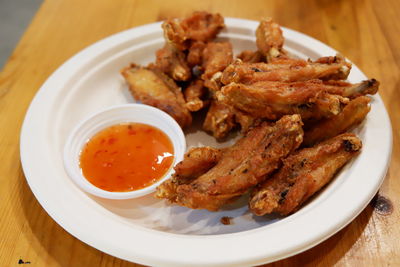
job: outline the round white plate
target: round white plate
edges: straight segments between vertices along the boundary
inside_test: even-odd
[[[62,149],[71,129],[84,118],[99,110],[113,105],[134,102],[118,70],[132,62],[146,64],[155,60],[154,52],[164,44],[160,22],[121,32],[98,42],[85,49],[63,64],[42,86],[32,102],[26,115],[21,134],[21,159],[26,178],[35,196],[51,217],[67,231],[82,241],[106,253],[127,260],[148,265],[167,266],[231,266],[254,265],[274,261],[303,251],[321,242],[345,226],[362,211],[377,191],[387,171],[392,146],[391,125],[381,99],[378,95],[373,97],[372,108],[365,122],[356,129],[364,144],[362,153],[344,168],[326,188],[295,214],[284,218],[270,216],[256,217],[248,212],[245,198],[221,212],[211,212],[174,206],[149,196],[131,200],[105,200],[88,195],[79,189],[67,176],[62,163]],[[300,57],[314,59],[322,56],[335,55],[336,51],[310,37],[284,28],[286,50]],[[228,18],[224,21],[229,28],[220,35],[220,39],[229,39],[232,43],[236,54],[243,49],[255,49],[255,30],[259,22]],[[224,146],[206,134],[193,128],[187,134],[188,147],[201,145]],[[348,80],[356,82],[366,79],[365,75],[354,65]],[[219,219],[224,216],[232,217],[232,225],[222,225]]]

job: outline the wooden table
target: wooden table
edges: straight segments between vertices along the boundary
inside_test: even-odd
[[[272,264],[272,266],[327,266],[332,265],[363,266],[400,266],[400,213],[397,205],[400,198],[400,74],[399,70],[400,54],[400,1],[392,0],[331,1],[327,0],[301,1],[230,1],[206,0],[200,1],[108,0],[48,0],[43,3],[0,75],[0,179],[0,238],[0,266],[13,266],[23,262],[30,262],[32,266],[139,266],[105,254],[81,242],[69,234],[50,218],[36,200],[27,184],[20,164],[19,147],[19,135],[22,122],[30,102],[42,84],[65,60],[92,43],[122,30],[164,19],[171,16],[182,16],[194,10],[206,10],[220,13],[226,16],[258,20],[263,17],[271,16],[282,25],[302,32],[316,38],[338,50],[360,67],[369,76],[377,79],[382,83],[380,92],[392,121],[394,142],[393,153],[389,171],[377,198],[350,224],[325,242],[301,254]]]

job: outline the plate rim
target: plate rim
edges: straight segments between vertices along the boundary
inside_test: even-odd
[[[49,208],[39,190],[30,177],[32,175],[32,166],[29,166],[27,155],[27,139],[33,122],[29,120],[35,107],[46,94],[54,94],[56,90],[50,91],[50,86],[59,81],[64,72],[72,71],[73,66],[79,59],[83,58],[87,60],[90,56],[90,52],[103,49],[110,43],[117,43],[124,40],[126,37],[138,35],[143,31],[159,30],[161,22],[155,22],[123,31],[112,35],[93,44],[85,48],[69,59],[52,73],[38,91],[32,101],[26,113],[21,130],[20,143],[20,153],[23,170],[28,184],[36,198],[47,213],[54,220],[69,233],[83,242],[104,252],[126,260],[144,264],[169,265],[179,266],[189,264],[193,265],[192,260],[189,260],[158,257],[155,255],[138,255],[129,251],[130,255],[125,255],[128,253],[119,253],[117,249],[105,249],[103,243],[97,244],[93,244],[91,237],[87,235],[77,236],[75,229],[61,221],[57,212]],[[385,144],[387,148],[386,155],[386,164],[380,172],[380,178],[377,180],[379,185],[375,189],[371,190],[369,195],[364,197],[366,201],[348,216],[341,221],[340,225],[328,230],[329,234],[325,234],[316,239],[316,237],[301,246],[293,247],[268,256],[266,261],[265,253],[245,257],[238,260],[236,256],[234,260],[208,260],[202,257],[194,264],[200,266],[209,265],[232,266],[247,264],[257,264],[269,262],[292,256],[312,247],[330,237],[351,222],[368,204],[382,183],[389,167],[392,149],[392,131],[389,117],[382,101],[379,95],[373,97],[384,107],[382,111],[384,116],[383,120],[388,122],[387,127],[387,131],[388,137]],[[198,236],[190,235],[186,236],[168,233],[156,232],[161,235],[171,239],[171,235],[183,241],[188,241],[188,237],[195,239],[200,243],[193,246],[199,248],[210,241],[215,242],[218,237],[223,236],[228,239],[235,239],[238,235],[242,236],[244,233],[261,231],[263,229],[255,229],[237,233],[209,236]],[[300,37],[317,44],[331,51],[337,51],[309,36],[293,30],[282,27],[285,35],[289,34]],[[254,28],[258,25],[257,21],[242,19],[225,17],[225,22],[229,27],[237,25],[237,26],[245,24]]]

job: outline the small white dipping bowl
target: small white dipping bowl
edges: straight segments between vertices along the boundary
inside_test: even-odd
[[[141,123],[153,126],[159,129],[169,137],[173,145],[174,151],[174,159],[173,166],[182,160],[186,149],[186,144],[185,137],[178,123],[170,116],[166,113],[156,108],[142,104],[125,104],[108,108],[97,113],[82,122],[73,130],[66,143],[64,149],[64,166],[66,171],[69,176],[80,188],[89,193],[99,197],[111,199],[127,199],[139,197],[154,192],[157,186],[170,177],[173,171],[172,167],[159,181],[142,189],[126,192],[112,192],[101,189],[90,183],[83,175],[80,166],[80,154],[83,148],[86,144],[95,134],[104,129],[113,125],[124,123]]]

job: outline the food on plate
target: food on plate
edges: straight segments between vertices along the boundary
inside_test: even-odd
[[[206,43],[199,41],[198,41],[191,44],[187,52],[187,62],[190,67],[200,66],[202,62],[202,59],[203,51],[206,45]]]
[[[309,129],[305,131],[304,137],[303,146],[311,146],[326,139],[333,137],[337,135],[345,132],[363,121],[370,110],[369,101],[370,103],[370,98],[365,96],[360,96],[349,102],[339,114],[330,118],[321,121],[316,123]]]
[[[136,123],[128,123],[114,125],[102,130],[93,136],[86,144],[82,150],[80,157],[80,167],[85,178],[92,184],[101,189],[112,192],[124,192],[136,190],[144,188],[156,182],[164,176],[171,167],[174,160],[174,149],[171,141],[167,135],[157,128],[146,124]]]
[[[343,81],[332,81],[334,80],[325,81],[324,83],[326,86],[326,91],[331,94],[342,95],[340,96],[347,97],[353,99],[360,96],[369,94],[372,95],[377,93],[379,86],[379,82],[374,79],[369,79],[371,80],[366,80],[359,83],[353,84]]]
[[[173,79],[177,81],[188,81],[191,77],[191,70],[188,65],[185,59],[185,54],[181,51],[175,48],[173,45],[166,43],[163,48],[159,49],[156,53],[156,65],[160,70],[168,75]]]
[[[169,100],[161,100],[153,94],[147,94],[145,103],[162,109],[174,117],[183,128],[191,124],[191,112],[196,112],[209,107],[202,128],[220,141],[240,127],[242,134],[262,120],[276,120],[285,115],[300,114],[305,123],[320,121],[337,115],[354,98],[363,95],[376,93],[380,83],[373,79],[354,84],[345,81],[351,69],[351,63],[339,55],[321,57],[315,60],[296,59],[284,50],[284,37],[278,24],[271,19],[263,19],[256,30],[257,51],[246,50],[238,55],[238,59],[234,60],[232,46],[229,41],[215,40],[218,33],[225,27],[222,15],[203,12],[196,12],[182,19],[169,19],[162,24],[166,41],[165,46],[156,52],[156,62],[146,67],[138,67],[135,69],[147,69],[158,73],[164,80],[169,79],[168,84],[175,83],[172,90],[176,97],[165,97]],[[129,82],[134,98],[137,94],[130,78]],[[167,107],[162,108],[163,101]]]
[[[284,38],[280,26],[270,18],[261,20],[259,25],[256,30],[256,42],[258,49],[266,58],[267,62],[271,62],[276,59],[281,58],[285,58],[287,53],[287,52],[283,50]]]
[[[260,216],[274,212],[283,215],[287,215],[296,211],[299,207],[333,178],[335,173],[345,164],[351,159],[358,154],[362,146],[361,140],[353,134],[346,133],[330,139],[311,148],[305,148],[292,154],[283,161],[283,166],[273,175],[255,188],[249,202],[249,208],[255,214]]]
[[[188,49],[193,43],[198,42],[203,42],[205,43],[214,39],[216,36],[225,26],[223,17],[219,14],[213,14],[206,12],[202,11],[198,11],[185,18],[181,19],[177,18],[171,19],[166,20],[162,25],[164,32],[164,36],[166,40],[174,45],[178,49],[183,51]]]
[[[232,108],[233,110],[235,121],[236,123],[240,125],[240,129],[242,134],[244,134],[250,129],[258,125],[262,122],[262,119],[256,118],[245,112]]]
[[[237,54],[237,58],[246,63],[253,63],[264,62],[266,61],[265,58],[261,52],[257,50],[255,51],[247,50],[243,50],[238,56]]]
[[[134,64],[133,64],[128,67],[124,68],[121,72],[128,84],[131,92],[134,97],[141,102],[158,108],[170,114],[179,124],[183,128],[191,124],[192,118],[190,112],[186,107],[183,95],[180,89],[174,81],[157,68],[148,68],[140,67]]]
[[[134,64],[121,70],[134,97],[143,103],[154,106],[168,113],[184,128],[192,124],[192,113],[206,114],[201,128],[220,141],[228,139],[231,133],[240,130],[241,138],[231,147],[220,149],[209,147],[200,147],[189,150],[182,161],[175,166],[175,174],[157,188],[156,197],[194,209],[205,209],[215,211],[249,191],[253,191],[249,206],[256,216],[273,212],[286,215],[298,210],[303,203],[332,179],[335,173],[361,150],[361,142],[355,135],[346,132],[364,120],[370,109],[370,95],[377,93],[380,83],[374,79],[353,83],[346,82],[353,65],[341,55],[330,55],[314,59],[301,59],[295,57],[283,48],[285,40],[280,26],[270,18],[261,20],[255,32],[257,50],[244,50],[235,57],[232,44],[226,39],[217,39],[218,35],[225,26],[222,15],[203,12],[196,12],[184,18],[167,19],[162,25],[166,44],[156,52],[156,61],[144,67]]]
[[[236,124],[234,115],[232,107],[220,102],[221,101],[212,100],[211,105],[208,111],[205,119],[203,125],[203,129],[208,132],[212,133],[215,138],[219,140],[222,140],[227,137],[229,133]]]
[[[184,128],[191,124],[192,118],[190,112],[195,112],[207,106],[208,90],[204,86],[219,88],[215,85],[214,74],[223,70],[233,59],[232,45],[228,42],[213,42],[214,37],[225,27],[222,15],[203,12],[194,12],[191,16],[181,19],[169,19],[162,24],[166,44],[156,52],[156,62],[150,64],[146,67],[142,67],[135,64],[125,68],[121,72],[127,82],[134,97],[145,104],[151,105],[161,109],[169,114]],[[184,91],[184,98],[181,88],[176,84],[183,81],[190,82]],[[197,67],[202,79],[193,70]]]
[[[185,88],[183,92],[185,99],[186,103],[186,107],[189,111],[194,112],[199,110],[206,106],[209,101],[204,101],[204,100],[207,96],[208,92],[206,88],[204,86],[204,81],[201,79],[198,79],[194,80]]]
[[[160,185],[157,189],[156,197],[167,199],[174,203],[194,209],[207,209],[211,211],[219,210],[224,204],[228,203],[237,197],[247,192],[250,188],[263,181],[268,174],[280,167],[281,160],[295,150],[301,143],[303,138],[302,122],[300,115],[293,115],[289,116],[285,116],[275,123],[270,123],[264,122],[259,126],[252,129],[234,145],[223,150],[219,160],[217,164],[205,173],[193,179],[184,179],[189,183],[184,183],[176,176]],[[183,162],[191,157],[185,157]],[[204,167],[201,163],[199,168]],[[196,165],[191,167],[195,169]]]
[[[349,100],[344,97],[327,93],[325,89],[326,85],[320,80],[310,80],[302,82],[290,82],[292,83],[267,81],[259,82],[249,85],[238,83],[231,83],[223,87],[217,95],[218,100],[232,106],[257,118],[265,118],[271,120],[275,120],[287,114],[300,114],[303,119],[319,119],[328,117],[338,114],[342,108]]]
[[[220,159],[222,155],[222,150],[210,147],[197,147],[189,150],[184,156],[184,160],[178,163],[174,168],[175,172],[174,176],[175,180],[178,184],[182,184],[187,183],[192,181],[201,175],[205,173],[217,164]]]
[[[260,62],[256,63],[245,63],[240,60],[237,60],[232,64],[225,68],[221,78],[221,82],[226,85],[232,82],[238,83],[249,84],[262,81],[275,81],[286,82],[305,81],[315,79],[335,79],[346,79],[352,66],[340,56],[336,56],[335,59],[328,63],[319,63],[318,60],[314,62],[300,59],[284,59],[276,60],[271,63]]]
[[[204,49],[202,59],[203,59],[202,68],[205,70],[201,77],[205,82],[205,86],[211,89],[216,91],[220,89],[220,86],[218,80],[220,76],[220,72],[224,70],[233,60],[233,52],[232,45],[228,42],[209,42]]]

